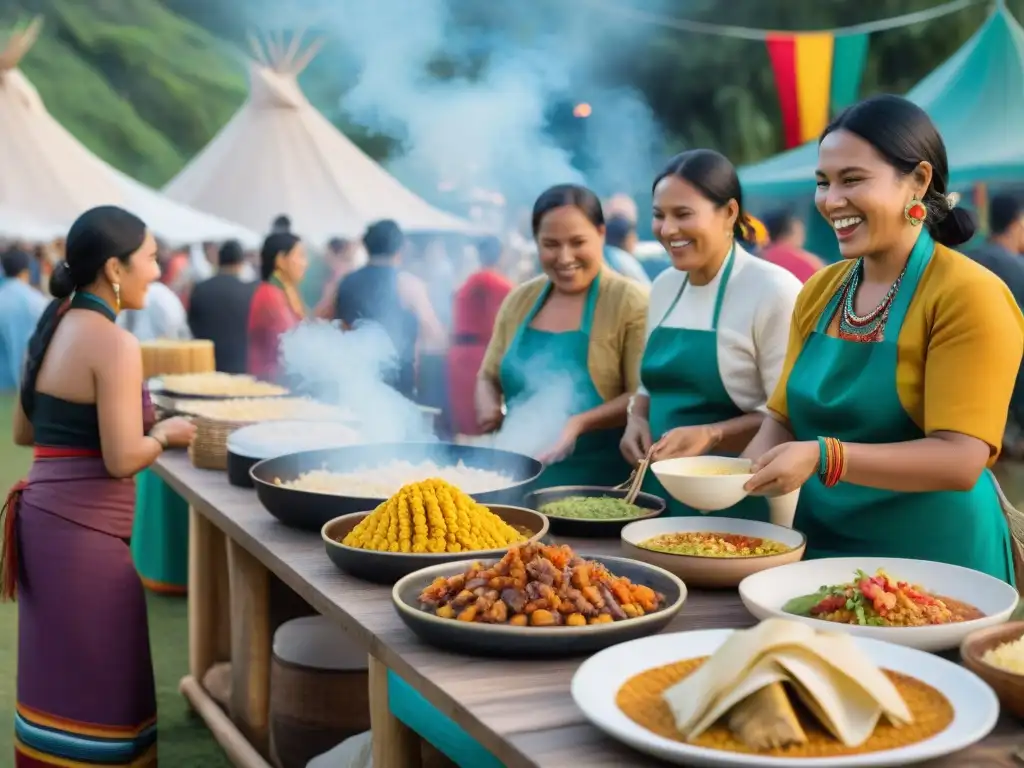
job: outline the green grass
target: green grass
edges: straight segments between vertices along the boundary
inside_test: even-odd
[[[193,715],[177,689],[180,679],[188,672],[188,636],[186,600],[149,594],[148,601],[151,645],[156,678],[159,722],[159,747],[161,764],[177,768],[228,768],[229,762],[200,719]],[[17,631],[16,605],[0,604],[0,766],[11,765],[16,679]],[[31,455],[28,450],[14,446],[10,439],[11,432],[10,417],[13,401],[9,395],[0,395],[0,494],[25,475],[31,462]]]

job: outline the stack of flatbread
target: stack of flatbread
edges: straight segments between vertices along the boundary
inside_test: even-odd
[[[805,624],[779,619],[770,619],[749,630],[734,632],[715,654],[690,675],[662,694],[675,718],[677,728],[686,740],[691,742],[724,716],[733,734],[752,749],[770,749],[808,741],[789,697],[791,691],[834,737],[848,747],[860,746],[868,739],[883,716],[896,726],[911,723],[912,715],[892,681],[867,657],[850,635],[819,632]]]

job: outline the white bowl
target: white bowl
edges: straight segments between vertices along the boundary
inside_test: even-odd
[[[1016,607],[1019,595],[1014,587],[989,575],[963,567],[930,561],[896,558],[852,557],[804,561],[782,566],[748,576],[739,584],[739,594],[746,608],[758,619],[778,617],[809,624],[820,629],[827,626],[835,630],[927,651],[942,651],[958,648],[965,637],[973,631],[1007,622]],[[858,569],[871,574],[882,568],[894,579],[918,585],[929,593],[955,599],[972,605],[985,614],[984,618],[952,624],[917,627],[882,627],[838,624],[782,612],[783,605],[793,598],[814,593],[822,586],[850,582]]]
[[[710,512],[726,509],[742,501],[748,494],[743,486],[753,476],[750,472],[751,461],[747,459],[709,456],[700,456],[662,460],[652,463],[650,468],[669,494],[678,501],[700,511]],[[740,474],[708,474],[722,470],[742,473]]]
[[[943,658],[882,642],[858,638],[857,644],[877,666],[913,677],[937,689],[948,699],[954,710],[954,719],[945,730],[920,742],[890,750],[842,756],[791,758],[720,751],[669,739],[651,732],[629,718],[616,703],[617,692],[630,678],[647,670],[679,661],[713,654],[731,634],[732,630],[702,630],[656,635],[615,645],[591,656],[577,670],[571,682],[571,696],[588,721],[611,737],[639,751],[678,765],[708,768],[886,768],[912,764],[954,753],[979,741],[991,732],[999,717],[999,703],[991,688],[969,670]],[[967,761],[943,763],[967,765]]]
[[[680,577],[689,586],[708,588],[734,588],[750,574],[801,560],[806,546],[806,539],[803,534],[790,528],[757,521],[722,517],[681,516],[668,518],[664,517],[633,522],[624,527],[621,532],[622,551],[625,556],[660,567]],[[790,548],[781,554],[744,557],[714,557],[674,554],[645,549],[640,546],[644,541],[661,535],[681,532],[713,532],[742,535],[773,540]]]

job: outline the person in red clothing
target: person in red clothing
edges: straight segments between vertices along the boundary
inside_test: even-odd
[[[480,434],[475,411],[474,396],[478,373],[483,361],[499,308],[514,284],[497,269],[504,249],[496,237],[486,237],[477,245],[481,268],[470,276],[456,292],[453,303],[453,341],[449,355],[449,395],[453,430],[456,434],[471,435]]]
[[[825,266],[823,260],[803,249],[806,238],[804,223],[789,211],[779,210],[767,214],[763,219],[769,239],[769,245],[761,254],[762,258],[787,270],[804,283],[816,272]]]
[[[261,251],[261,273],[262,281],[253,296],[248,319],[248,372],[259,379],[276,382],[280,377],[278,354],[280,336],[298,324],[307,314],[297,289],[307,268],[307,260],[303,244],[297,236],[288,232],[279,232],[267,236]]]

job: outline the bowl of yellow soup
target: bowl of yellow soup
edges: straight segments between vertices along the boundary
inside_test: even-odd
[[[650,469],[668,493],[676,500],[702,512],[711,512],[726,509],[742,501],[748,494],[743,485],[752,477],[750,460],[725,457],[701,456],[662,460],[651,464]]]

